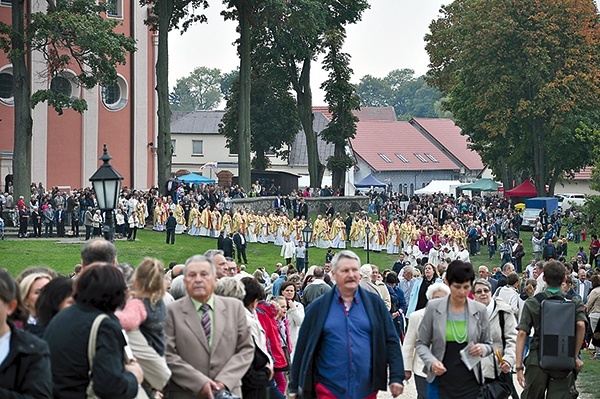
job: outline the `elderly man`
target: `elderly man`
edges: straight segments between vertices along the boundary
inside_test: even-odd
[[[205,252],[204,255],[216,268],[216,275],[219,279],[223,277],[228,276],[229,271],[227,270],[228,266],[226,258],[223,251],[221,250],[210,249]]]
[[[254,349],[250,328],[247,322],[243,305],[239,300],[213,295],[217,280],[215,267],[205,256],[195,255],[187,260],[184,269],[184,279],[187,295],[170,305],[167,312],[167,326],[165,332],[167,339],[166,360],[173,374],[169,384],[170,399],[181,399],[213,398],[213,394],[222,390],[228,390],[241,397],[241,380],[251,364],[254,354]]]
[[[495,278],[490,277],[490,273],[488,267],[484,265],[480,265],[482,266],[479,266],[478,271],[479,278],[484,279],[490,283],[491,285],[491,292],[495,294],[497,287],[498,289],[498,280],[494,279]]]
[[[395,398],[403,392],[404,369],[399,341],[389,313],[383,302],[377,295],[367,291],[359,286],[360,276],[360,259],[353,251],[343,250],[336,254],[332,260],[333,277],[336,282],[334,288],[317,299],[307,309],[304,321],[300,330],[291,370],[289,387],[290,397],[294,399],[300,390],[303,397],[338,398],[376,398],[377,391],[386,389],[389,365],[389,389]]]

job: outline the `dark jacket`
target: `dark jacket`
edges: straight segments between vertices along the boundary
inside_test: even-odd
[[[55,399],[86,399],[85,391],[89,382],[88,373],[89,369],[87,351],[87,346],[92,324],[97,315],[101,313],[98,309],[80,304],[76,304],[59,312],[52,320],[46,330],[45,337],[51,352],[52,372]],[[124,349],[126,342],[119,321],[113,314],[109,314],[109,318],[101,322],[97,338],[97,349],[93,363],[93,377],[95,393],[101,398],[106,399],[118,398],[123,399],[132,399],[137,395],[138,385],[136,377],[124,369]]]
[[[177,221],[175,217],[173,216],[169,216],[166,221],[166,225],[165,225],[167,230],[175,230],[177,225]]]
[[[234,253],[233,240],[229,237],[225,237],[222,241],[222,248],[225,257],[233,257]]]
[[[388,362],[390,366],[389,384],[394,382],[403,384],[404,376],[404,366],[398,337],[386,306],[379,296],[358,287],[362,299],[367,313],[370,317],[372,330],[372,349],[373,357],[372,372],[373,390],[387,390]],[[336,299],[337,289],[332,289],[314,301],[306,310],[305,318],[300,329],[291,370],[289,388],[291,393],[296,393],[301,389],[304,398],[311,398],[316,397],[314,391],[314,376],[315,366],[313,362],[316,357],[320,339],[330,308],[332,301]]]
[[[17,329],[11,324],[11,334],[9,354],[0,367],[0,397],[4,399],[33,399],[52,398],[52,378],[50,360],[50,354],[48,346],[45,342],[29,333]]]

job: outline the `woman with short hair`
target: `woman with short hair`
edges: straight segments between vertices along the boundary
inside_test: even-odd
[[[52,379],[49,348],[45,342],[29,333],[15,328],[13,320],[26,321],[27,313],[22,307],[19,294],[19,288],[16,283],[8,273],[0,270],[0,362],[1,366],[0,379],[0,398],[25,398],[52,399]]]
[[[497,356],[490,356],[483,358],[481,363],[485,379],[495,379],[495,366],[497,369],[497,374],[501,372],[507,374],[515,363],[516,357],[515,351],[516,349],[517,321],[511,306],[499,297],[492,298],[491,285],[486,279],[478,279],[474,281],[473,290],[474,300],[481,303],[487,307],[487,313],[489,317],[491,338],[495,349],[500,351],[502,362],[498,362]]]
[[[120,271],[111,264],[101,263],[84,269],[75,282],[74,293],[75,305],[65,309],[55,316],[46,329],[45,338],[51,350],[52,372],[54,384],[54,397],[62,399],[85,399],[91,375],[94,391],[99,397],[129,399],[135,398],[138,392],[138,386],[143,380],[143,371],[134,359],[127,365],[124,351],[126,343],[119,321],[114,314],[115,310],[124,304],[127,290],[127,286]],[[97,332],[95,357],[88,360],[88,346],[92,325],[98,316],[103,314],[107,316],[100,324]]]
[[[428,302],[424,316],[419,328],[416,349],[427,370],[427,380],[430,384],[429,389],[439,392],[439,398],[459,397],[466,399],[472,399],[476,398],[483,379],[476,366],[471,372],[461,359],[461,350],[466,350],[470,356],[483,357],[488,356],[493,353],[489,322],[485,306],[468,298],[475,276],[472,263],[456,260],[449,264],[446,274],[446,281],[450,288],[450,294],[447,298],[435,299]]]

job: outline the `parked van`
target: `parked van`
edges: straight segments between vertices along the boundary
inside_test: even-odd
[[[562,210],[566,210],[570,208],[574,205],[583,206],[586,202],[584,194],[564,193],[555,194],[555,196],[558,200],[559,208]]]

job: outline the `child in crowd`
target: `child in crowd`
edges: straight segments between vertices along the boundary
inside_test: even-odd
[[[166,348],[166,338],[164,332],[166,324],[166,307],[163,301],[163,297],[165,292],[164,279],[164,265],[159,260],[151,258],[145,258],[135,271],[132,284],[133,294],[126,304],[123,310],[115,312],[120,321],[122,328],[129,331],[139,327],[140,332],[144,335],[148,343],[160,356],[164,356]]]

